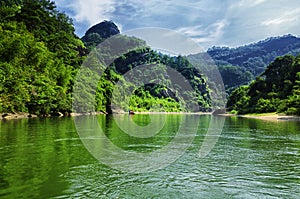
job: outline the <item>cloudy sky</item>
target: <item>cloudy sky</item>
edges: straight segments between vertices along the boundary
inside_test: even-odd
[[[131,30],[136,28],[155,27],[165,28],[177,31],[191,38],[198,43],[205,49],[212,46],[226,46],[235,47],[264,39],[271,36],[278,36],[288,34],[292,34],[296,36],[300,36],[300,5],[299,0],[171,0],[89,0],[55,0],[59,10],[63,11],[67,14],[72,17],[76,29],[76,33],[81,37],[89,27],[104,20],[113,20],[119,27],[121,32]]]

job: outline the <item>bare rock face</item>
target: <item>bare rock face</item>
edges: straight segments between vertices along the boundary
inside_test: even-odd
[[[224,108],[222,109],[218,109],[214,110],[212,114],[215,115],[226,114],[226,109]]]
[[[85,44],[85,46],[89,47],[92,46],[96,46],[104,40],[112,36],[120,33],[120,32],[117,26],[111,21],[104,21],[102,22],[97,24],[88,29],[85,34],[81,39]]]

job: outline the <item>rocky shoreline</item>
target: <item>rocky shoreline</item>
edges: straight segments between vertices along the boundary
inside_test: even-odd
[[[32,118],[37,118],[38,116],[33,114],[25,113],[2,113],[0,119],[0,120],[3,119],[7,120],[16,119]]]
[[[28,113],[21,112],[19,113],[0,113],[0,120],[7,120],[18,119],[35,118],[41,118],[58,117],[72,117],[86,115],[91,115],[108,114],[104,112],[100,112],[82,113],[64,113],[58,112],[54,114],[41,115],[37,115]]]

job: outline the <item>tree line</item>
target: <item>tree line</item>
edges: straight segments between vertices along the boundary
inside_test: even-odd
[[[173,57],[153,51],[145,42],[136,38],[121,35],[116,25],[110,21],[104,21],[90,28],[82,39],[77,36],[71,19],[66,15],[58,11],[54,2],[47,0],[5,0],[0,3],[0,112],[25,112],[40,115],[54,115],[59,112],[68,114],[72,112],[73,88],[79,70],[89,54],[99,43],[112,36],[116,36],[117,40],[127,46],[136,46],[121,56],[117,58],[107,67],[97,83],[96,88],[79,83],[75,86],[83,87],[83,92],[76,101],[85,106],[87,99],[92,99],[95,103],[91,104],[95,111],[112,112],[111,103],[116,104],[118,109],[126,110],[147,111],[154,108],[158,111],[184,111],[195,101],[199,107],[198,111],[210,111],[213,105],[211,96],[213,92],[209,86],[214,84],[191,64],[190,60],[196,59],[198,55],[185,57],[181,56]],[[214,47],[207,52],[215,59],[225,83],[225,87],[229,93],[233,91],[229,98],[228,109],[238,113],[265,112],[277,111],[292,114],[299,114],[300,77],[299,68],[300,58],[291,56],[279,57],[266,68],[260,66],[257,52],[265,52],[262,59],[264,64],[274,58],[274,48],[282,48],[278,53],[291,52],[295,55],[298,51],[298,38],[289,35],[284,37],[274,38],[241,48],[234,49]],[[138,87],[132,82],[126,82],[122,76],[139,65],[152,65],[153,67],[150,76],[156,77],[164,82],[164,86],[151,82],[146,85]],[[180,93],[173,88],[180,88],[180,84],[170,81],[166,74],[167,70],[167,65],[179,72],[188,82],[193,90]],[[98,78],[90,69],[82,77],[91,82]],[[124,92],[115,93],[117,101],[112,98],[115,87],[118,83],[122,83]],[[263,71],[263,73],[248,85],[242,86],[234,90],[239,85],[245,84],[253,79],[255,74]],[[131,96],[125,96],[126,89],[133,91]],[[243,62],[243,67],[236,65],[239,61]],[[137,69],[137,73],[143,75],[144,71]],[[184,102],[183,98],[193,99],[188,102]],[[132,77],[133,82],[139,78]],[[105,67],[101,64],[94,67]],[[218,88],[221,85],[213,85]],[[112,56],[108,54],[104,56]]]
[[[82,39],[77,36],[71,19],[65,14],[57,10],[55,3],[49,0],[5,0],[0,3],[0,112],[7,112],[11,113],[24,112],[40,115],[54,115],[59,112],[68,114],[73,111],[72,106],[72,94],[76,76],[88,54],[103,40],[120,33],[114,23],[106,21],[90,28]],[[80,85],[80,81],[77,86],[83,86],[83,92],[77,101],[85,105],[86,99],[91,98],[95,101],[95,111],[111,112],[111,99],[116,83],[120,81],[124,83],[124,89],[134,85],[124,81],[123,74],[127,71],[139,65],[146,64],[155,64],[157,68],[153,68],[153,74],[166,71],[165,65],[169,65],[178,71],[187,79],[194,89],[193,93],[184,93],[190,96],[202,107],[206,110],[211,106],[210,96],[205,79],[202,74],[194,70],[185,57],[172,57],[160,54],[147,47],[144,41],[120,35],[121,42],[137,43],[139,47],[118,58],[106,69],[97,85],[96,94],[86,85]],[[156,106],[158,110],[171,111],[184,111],[182,100],[177,94],[175,90],[171,90],[166,87],[150,83],[144,87],[134,88],[134,92],[127,100],[129,104],[118,104],[123,110],[132,109],[138,111],[146,111]],[[93,81],[93,77],[88,70],[84,78]],[[161,76],[161,79],[171,86],[172,82],[168,82],[167,77]],[[120,93],[120,98],[124,96]]]
[[[291,55],[287,55],[285,56],[276,58],[274,62],[269,65],[264,72],[248,85],[242,86],[233,91],[228,100],[227,106],[230,111],[240,114],[253,113],[262,113],[273,112],[284,113],[294,115],[300,115],[300,55],[295,57]]]
[[[47,0],[8,0],[0,2],[0,89],[0,112],[27,112],[41,115],[54,114],[58,112],[67,112],[71,110],[71,86],[73,82],[73,78],[82,61],[83,57],[81,53],[84,47],[83,43],[75,34],[71,19],[63,13],[57,11],[54,3]]]

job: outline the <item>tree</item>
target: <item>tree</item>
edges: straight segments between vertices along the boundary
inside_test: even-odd
[[[81,63],[82,58],[78,49],[83,47],[83,43],[74,35],[74,28],[69,18],[65,15],[56,11],[54,3],[46,0],[22,0],[18,1],[6,1],[1,3],[0,14],[5,14],[0,19],[0,75],[1,79],[0,84],[0,112],[28,112],[41,115],[54,114],[59,111],[63,112],[67,112],[71,111],[71,96],[73,77]]]
[[[265,79],[261,77],[257,77],[249,86],[245,87],[241,87],[232,92],[229,98],[227,106],[228,106],[229,110],[235,111],[239,113],[249,113],[254,112],[258,113],[269,112],[284,112],[288,114],[300,114],[300,65],[299,63],[300,55],[296,58],[292,56],[288,55],[289,56],[280,57],[270,64],[262,75]]]

